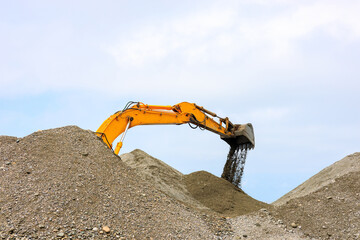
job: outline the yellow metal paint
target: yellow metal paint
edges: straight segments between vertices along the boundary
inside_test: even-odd
[[[124,132],[128,123],[129,119],[131,119],[129,129],[135,126],[142,125],[171,124],[177,124],[192,123],[197,125],[222,136],[230,136],[234,135],[232,131],[233,125],[226,117],[226,121],[221,117],[219,123],[205,113],[209,113],[216,116],[215,114],[201,107],[199,107],[195,104],[186,102],[183,102],[173,106],[149,105],[141,104],[139,103],[126,110],[118,112],[112,115],[106,120],[103,123],[99,128],[96,133],[107,144],[109,148],[112,148],[112,144],[117,137]],[[123,143],[119,142],[116,147],[114,152],[118,155]],[[221,125],[225,122],[225,126]]]

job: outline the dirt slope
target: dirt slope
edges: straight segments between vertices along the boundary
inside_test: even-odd
[[[6,239],[26,237],[30,239],[40,238],[45,239],[63,238],[70,239],[97,239],[105,237],[109,239],[187,239],[214,239],[215,237],[208,224],[197,214],[161,192],[148,183],[137,176],[136,172],[128,167],[103,144],[92,132],[83,130],[77,127],[67,127],[37,132],[21,139],[4,136],[0,137],[0,238]]]
[[[323,187],[335,182],[337,178],[338,178],[351,172],[360,172],[360,152],[359,152],[349,155],[337,162],[324,169],[297,187],[271,204],[278,206],[284,204],[291,199],[292,199],[308,195],[313,192],[314,192]]]

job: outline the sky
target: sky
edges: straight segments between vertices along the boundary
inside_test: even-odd
[[[138,101],[153,105],[174,105],[184,101],[198,104],[237,124],[250,122],[254,125],[256,147],[248,153],[242,187],[251,196],[262,201],[271,203],[321,170],[348,155],[360,150],[360,14],[360,1],[306,0],[302,1],[280,0],[165,1],[160,0],[76,1],[15,0],[0,2],[0,135],[23,137],[39,130],[75,125],[94,131],[113,113],[122,109],[128,101]],[[139,126],[128,131],[121,154],[139,148],[186,174],[202,169],[220,177],[230,147],[214,133],[176,125],[170,126]]]

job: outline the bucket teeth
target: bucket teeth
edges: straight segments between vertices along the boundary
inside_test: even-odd
[[[247,143],[239,145],[240,150],[250,150],[254,148],[252,144],[250,143]]]

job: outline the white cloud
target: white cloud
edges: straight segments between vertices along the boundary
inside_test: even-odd
[[[359,39],[360,26],[359,3],[355,2],[338,2],[318,1],[307,3],[280,1],[275,1],[275,5],[279,7],[284,5],[286,9],[266,17],[254,15],[243,14],[248,6],[257,4],[240,4],[232,2],[230,6],[225,4],[220,7],[206,9],[201,12],[195,12],[182,19],[171,19],[167,22],[154,25],[150,28],[142,29],[137,29],[120,38],[120,43],[109,46],[109,51],[116,59],[120,66],[140,66],[166,60],[170,57],[177,57],[187,64],[222,63],[227,63],[238,57],[246,57],[249,52],[256,55],[256,59],[266,58],[272,61],[279,58],[283,59],[293,55],[297,47],[298,41],[306,39],[316,32],[323,32],[333,37],[341,40],[352,39]]]
[[[136,31],[122,36],[119,43],[109,47],[109,51],[115,58],[120,66],[137,66],[159,61],[163,60],[171,55],[177,57],[183,57],[187,62],[202,61],[207,53],[215,46],[216,48],[223,47],[227,47],[231,37],[230,35],[226,36],[222,34],[216,35],[219,30],[220,33],[229,29],[234,22],[234,18],[235,14],[234,10],[224,10],[220,11],[213,9],[205,12],[197,12],[196,14],[179,19],[173,19],[168,22],[157,25]]]
[[[25,22],[0,24],[0,31],[4,37],[1,41],[0,49],[3,54],[0,57],[1,97],[41,93],[48,91],[60,91],[64,89],[101,91],[108,96],[117,96],[119,89],[127,89],[122,95],[151,94],[172,96],[181,94],[182,98],[194,96],[220,95],[224,93],[232,95],[248,94],[259,87],[276,86],[290,80],[285,76],[298,71],[299,66],[305,68],[311,65],[312,50],[301,48],[302,44],[317,34],[324,34],[346,45],[348,41],[358,41],[360,35],[359,2],[317,1],[260,1],[213,1],[200,7],[162,18],[144,23],[147,19],[139,17],[138,24],[134,23],[131,28],[117,27],[119,22],[107,22],[107,30],[94,24],[91,33],[79,27],[80,21],[74,24],[58,19],[52,22],[43,23]],[[330,72],[323,79],[305,78],[302,82],[316,81],[323,85],[331,81]],[[96,32],[108,33],[111,37],[95,36]],[[326,62],[328,58],[320,54],[318,61]],[[353,50],[345,47],[340,51],[349,52]],[[331,64],[325,66],[321,71],[327,71]],[[118,33],[117,39],[113,38],[114,32]],[[308,74],[313,69],[304,69]]]

